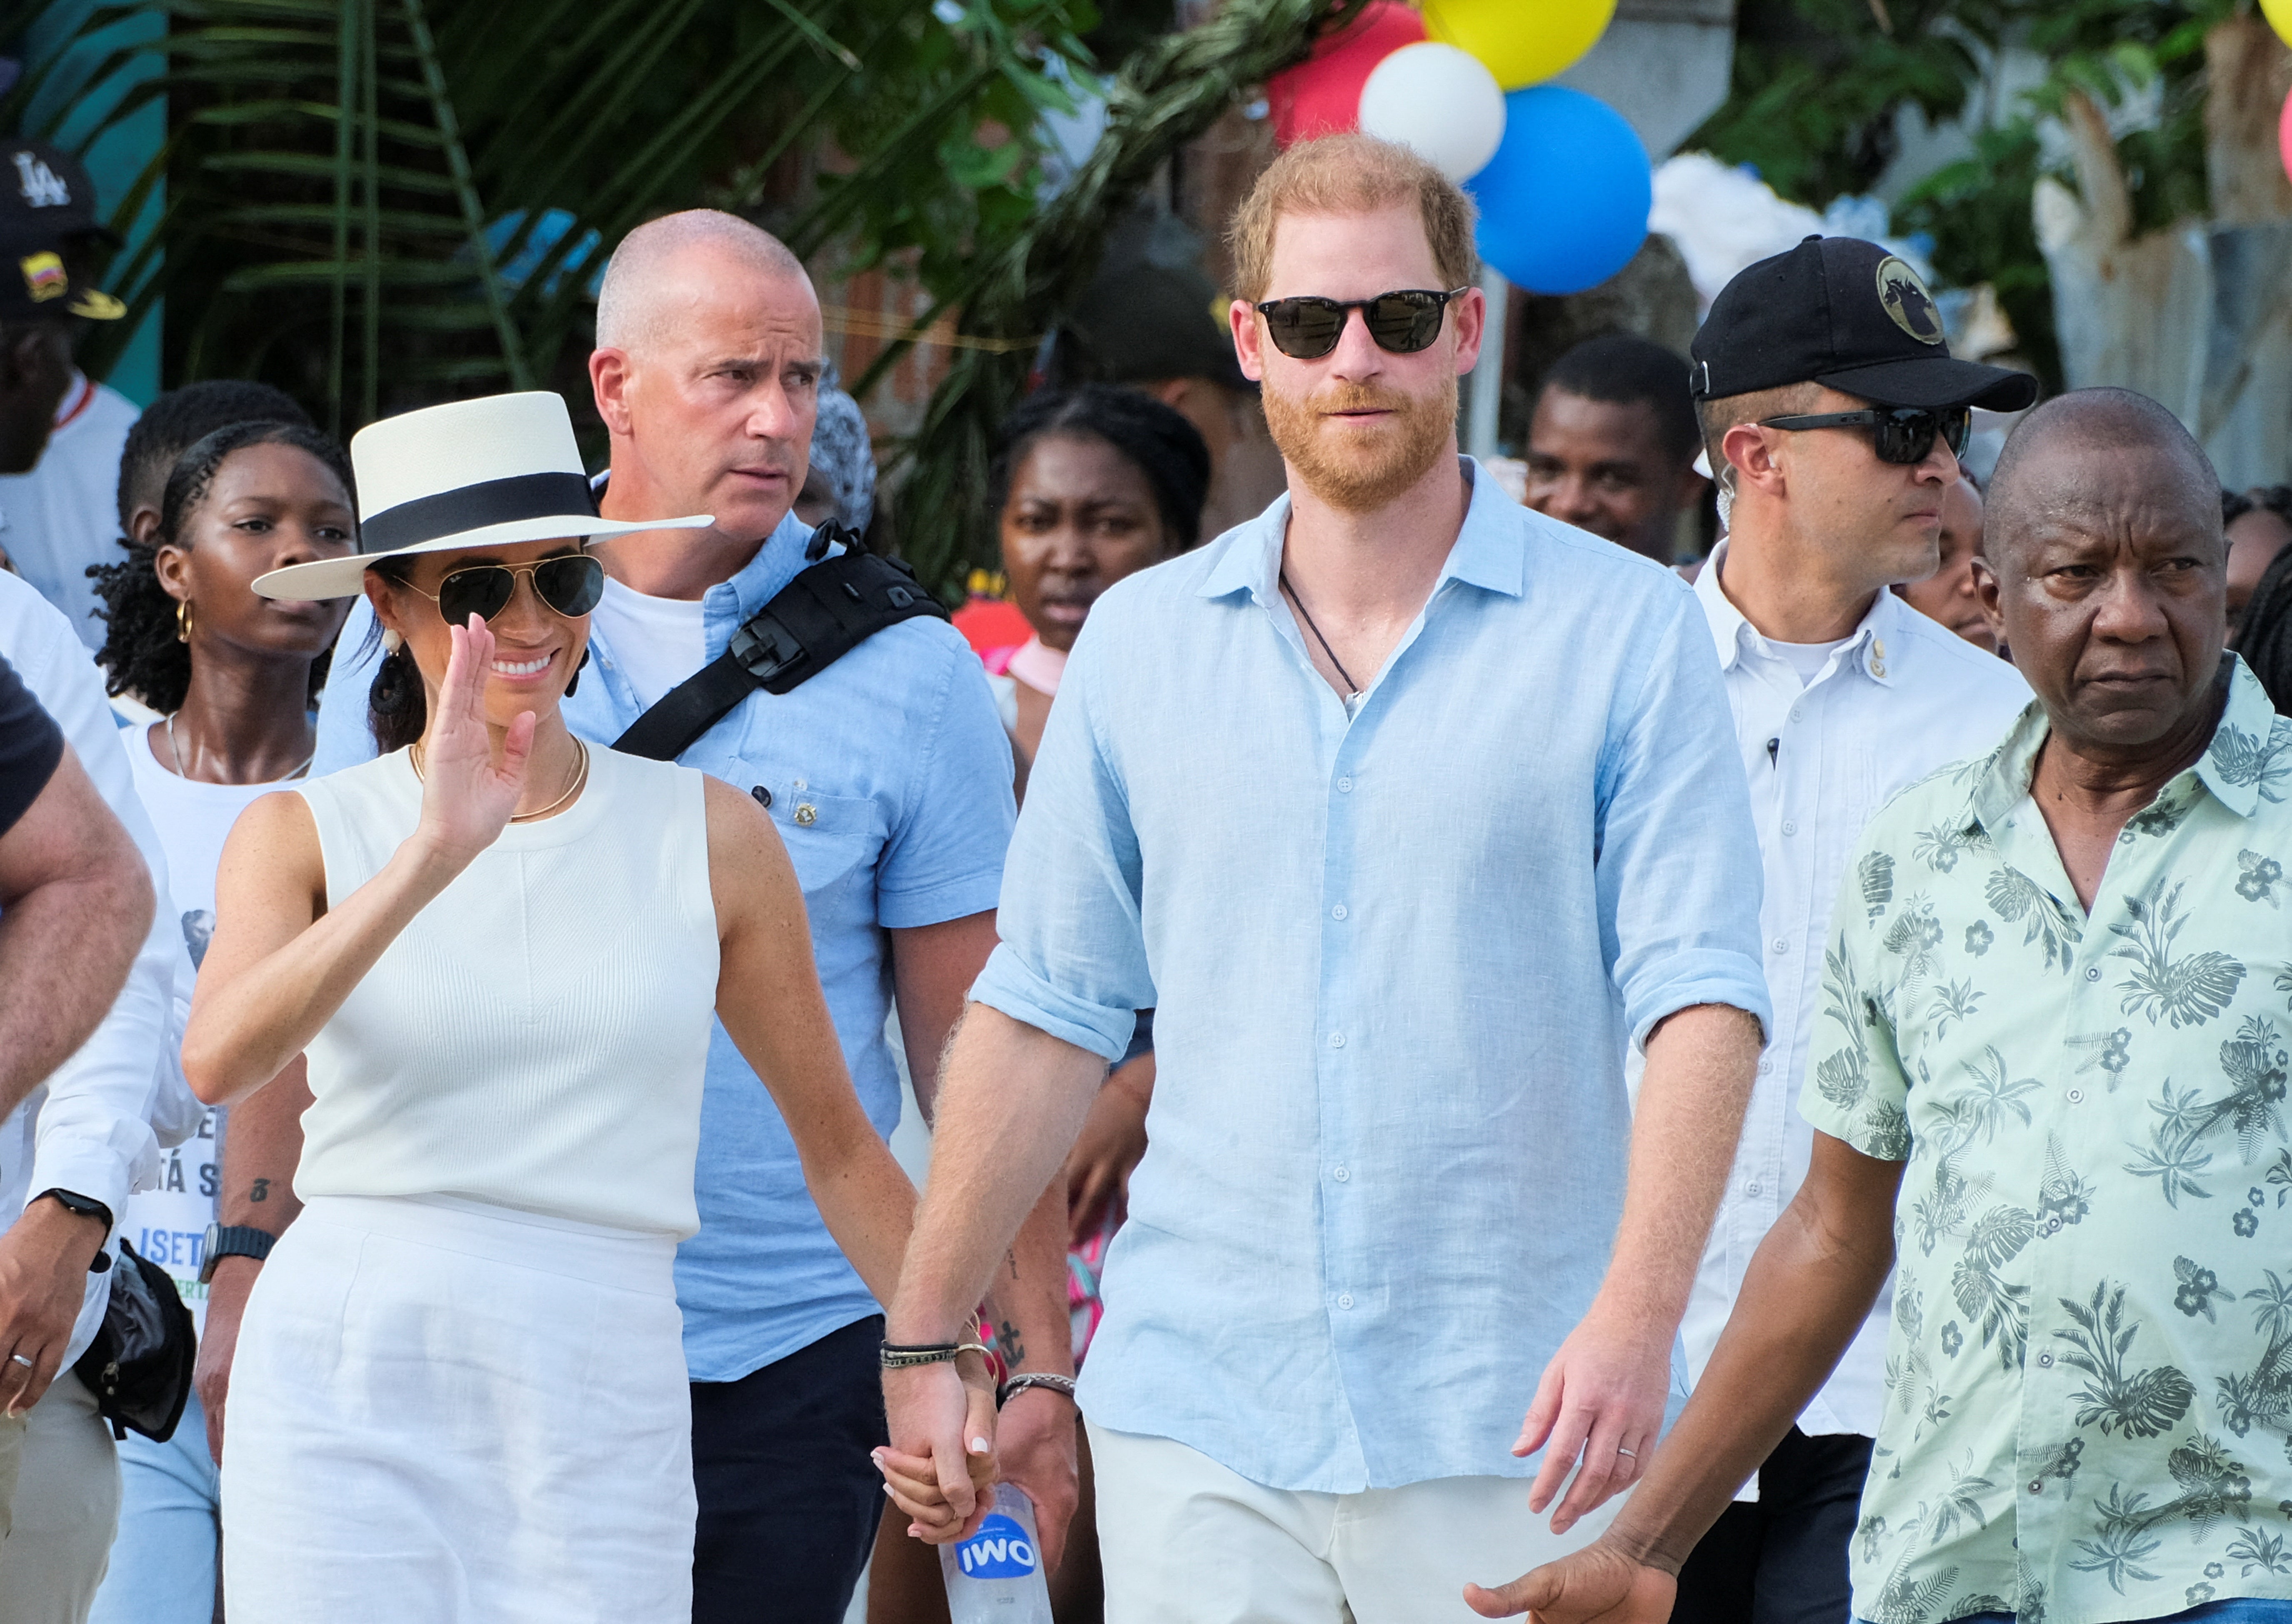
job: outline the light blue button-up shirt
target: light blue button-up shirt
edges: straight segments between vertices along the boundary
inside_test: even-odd
[[[1110,1059],[1123,1052],[1135,1009],[1155,1007],[1158,1075],[1146,1152],[1105,1272],[1106,1315],[1084,1370],[1082,1407],[1103,1426],[1183,1442],[1259,1483],[1344,1492],[1449,1475],[1530,1474],[1506,1452],[1543,1369],[1597,1291],[1622,1208],[1629,1129],[1624,1048],[1682,1007],[1723,1002],[1767,1017],[1757,940],[1762,870],[1710,635],[1685,583],[1649,560],[1521,508],[1477,477],[1466,519],[1430,598],[1352,716],[1317,673],[1275,582],[1288,500],[1198,551],[1123,581],[1098,601],[1069,662],[1032,773],[1002,893],[999,945],[973,997]]]
[[[859,1095],[877,1130],[888,1136],[900,1115],[900,1083],[884,1028],[892,994],[888,929],[936,924],[993,908],[1013,816],[1010,749],[977,658],[947,623],[917,618],[884,630],[787,695],[755,693],[677,759],[746,791],[763,786],[802,885],[823,991]],[[679,1249],[676,1273],[688,1364],[694,1380],[733,1380],[880,1310],[829,1234],[806,1190],[791,1138],[767,1091],[718,1025],[711,1040],[696,1189],[702,1228]],[[335,771],[374,754],[366,698],[378,655],[369,646],[370,613],[362,601],[343,631],[320,713],[317,772]],[[790,517],[748,565],[703,598],[707,657],[722,655],[732,633],[802,569],[809,527]],[[642,711],[605,638],[592,629],[591,662],[562,710],[572,732],[609,744]]]

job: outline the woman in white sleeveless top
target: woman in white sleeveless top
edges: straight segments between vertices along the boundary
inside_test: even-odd
[[[418,738],[368,764],[254,802],[230,836],[218,880],[218,916],[184,1047],[185,1073],[210,1104],[244,1098],[306,1050],[312,1099],[295,1188],[306,1209],[274,1250],[248,1305],[238,1347],[222,1483],[227,1611],[241,1620],[687,1623],[694,1520],[688,1389],[671,1267],[677,1242],[698,1227],[692,1183],[712,1014],[767,1083],[795,1135],[821,1213],[872,1290],[890,1298],[914,1194],[856,1101],[817,981],[799,887],[769,817],[743,793],[688,768],[620,755],[572,737],[558,709],[581,663],[602,570],[581,543],[626,531],[707,526],[706,517],[615,525],[596,518],[561,398],[545,392],[456,403],[383,421],[351,442],[363,514],[359,555],[292,567],[256,583],[274,598],[369,597],[393,650],[392,721]]]

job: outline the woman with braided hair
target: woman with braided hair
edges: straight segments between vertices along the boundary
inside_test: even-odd
[[[165,852],[169,895],[160,904],[179,923],[192,967],[200,964],[215,923],[215,876],[225,837],[248,803],[305,771],[314,746],[311,705],[344,613],[342,603],[278,603],[254,593],[252,581],[274,568],[348,553],[354,535],[349,463],[338,445],[304,424],[240,421],[205,432],[149,480],[131,442],[123,494],[126,557],[93,571],[109,627],[101,658],[112,694],[134,693],[163,718],[122,734],[135,781]],[[98,1624],[204,1624],[214,1610],[221,1395],[198,1394],[167,1443],[131,1435],[119,1447],[123,1494],[119,1534],[91,1617]],[[133,1246],[168,1269],[205,1335],[209,1226],[218,1217],[223,1113],[210,1111],[197,1136],[174,1154],[162,1187],[133,1195],[122,1226]],[[308,1100],[298,1060],[281,1085]],[[155,409],[158,433],[182,414]],[[293,1196],[281,1188],[271,1204],[282,1210]]]

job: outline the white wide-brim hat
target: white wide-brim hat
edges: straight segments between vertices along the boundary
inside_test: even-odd
[[[274,599],[311,600],[357,596],[367,568],[379,559],[568,538],[586,543],[638,531],[709,527],[710,514],[639,520],[609,520],[600,518],[564,400],[554,391],[529,391],[458,401],[412,411],[373,423],[353,436],[350,447],[361,511],[357,552],[344,557],[303,563],[268,573],[253,583],[257,593]]]

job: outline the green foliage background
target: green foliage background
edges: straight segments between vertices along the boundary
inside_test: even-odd
[[[130,15],[164,16],[165,37],[113,55],[95,83],[161,54],[165,71],[122,99],[114,121],[165,95],[171,139],[117,213],[131,219],[164,180],[166,213],[145,250],[110,276],[133,307],[166,300],[165,379],[171,385],[210,375],[261,376],[290,390],[345,433],[378,414],[456,394],[566,382],[586,343],[588,265],[561,275],[585,251],[666,210],[706,204],[763,215],[803,254],[832,273],[912,252],[915,272],[936,296],[962,298],[977,245],[1016,231],[1033,211],[1039,113],[1070,104],[1053,67],[1090,61],[1078,31],[1100,21],[1091,0],[980,0],[939,8],[908,0],[143,0],[96,12],[82,37]],[[499,275],[552,209],[573,221],[518,286]],[[53,61],[31,63],[0,118],[20,120]],[[510,215],[524,222],[508,242],[489,242],[485,228]],[[36,6],[18,2],[0,33],[17,35]]]
[[[2202,115],[2204,32],[2239,0],[1741,0],[1731,100],[1686,145],[1753,165],[1780,195],[1819,209],[1840,195],[1869,191],[1897,154],[1899,111],[1912,107],[1937,124],[1966,113],[1996,53],[2011,44],[2029,49],[2047,62],[2046,77],[1976,133],[1973,154],[1917,181],[1893,208],[1894,229],[1931,233],[1937,271],[1958,286],[1992,282],[2030,358],[2054,388],[2061,382],[2049,281],[2030,221],[2030,189],[2047,165],[2039,127],[2074,90],[2111,107],[2131,92],[2160,86],[2162,109],[2156,127],[2129,133],[2118,144],[2141,231],[2206,212]]]

